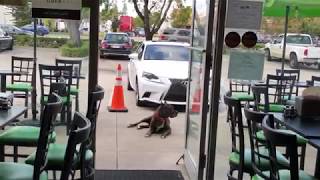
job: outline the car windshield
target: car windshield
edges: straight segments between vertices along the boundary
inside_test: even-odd
[[[292,36],[288,36],[287,39],[287,43],[298,44],[311,44],[311,38],[310,40],[309,36],[293,35]]]
[[[105,38],[105,40],[109,43],[117,43],[122,44],[120,43],[125,43],[129,42],[129,39],[127,35],[123,34],[107,34]]]
[[[190,52],[187,48],[183,46],[169,45],[148,45],[146,48],[145,52],[145,56],[144,59],[147,60],[165,60],[184,61],[188,61],[190,58]]]

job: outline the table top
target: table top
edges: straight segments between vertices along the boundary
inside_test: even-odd
[[[320,116],[318,117],[298,117],[298,116],[294,118],[284,118],[282,113],[274,113],[274,115],[275,121],[276,121],[284,125],[289,129],[295,132],[308,139],[319,139],[320,141]]]
[[[27,109],[26,107],[20,106],[11,106],[11,108],[7,110],[0,110],[0,126],[1,128],[5,126],[9,123],[16,119],[20,116],[24,114]]]
[[[18,71],[6,70],[0,70],[0,75],[20,75],[27,74],[27,72]]]

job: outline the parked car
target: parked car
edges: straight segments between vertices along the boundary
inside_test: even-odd
[[[141,43],[136,52],[129,55],[130,60],[128,64],[128,84],[127,89],[136,91],[136,103],[139,107],[145,102],[161,103],[164,99],[168,104],[182,105],[186,105],[186,93],[188,81],[188,68],[190,57],[190,51],[187,47],[189,43],[173,42],[160,42],[146,41]]]
[[[287,36],[286,50],[285,59],[289,60],[289,64],[291,68],[298,68],[300,63],[301,64],[309,66],[312,65],[317,65],[320,70],[320,47],[316,47],[310,35],[309,34],[305,34],[289,33]],[[278,37],[274,39],[271,43],[267,43],[265,48],[265,52],[267,60],[271,60],[272,58],[273,57],[278,58],[282,58],[283,47],[284,41],[284,35],[279,35]]]
[[[25,31],[13,25],[7,24],[0,24],[0,28],[11,36],[18,35],[33,35],[33,32],[27,31]]]
[[[107,33],[104,38],[101,42],[100,49],[100,57],[108,56],[109,55],[124,56],[129,57],[127,56],[131,53],[133,46],[133,42],[130,38],[127,33],[118,33],[112,32],[114,33]]]
[[[163,33],[159,36],[159,40],[162,41],[168,41],[181,42],[185,42],[190,43],[191,41],[191,30],[187,29],[173,28],[168,28],[163,31]]]
[[[134,30],[135,36],[141,37],[145,37],[145,33],[144,28],[140,27],[138,28],[137,28]]]
[[[9,33],[7,33],[0,28],[0,50],[12,50],[13,48],[13,39],[12,37],[7,34]]]
[[[41,25],[37,25],[37,35],[43,36],[49,34],[49,29],[46,27]],[[22,26],[21,29],[25,31],[34,32],[34,25],[32,24],[27,24],[29,25]]]

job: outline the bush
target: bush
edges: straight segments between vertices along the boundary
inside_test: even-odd
[[[88,56],[89,52],[89,45],[88,41],[82,41],[80,47],[75,47],[74,44],[70,43],[71,42],[67,43],[60,48],[60,52],[62,56],[69,57],[84,57]]]
[[[58,48],[62,46],[68,42],[68,39],[66,38],[59,38],[45,37],[41,37],[37,36],[37,47],[48,48]],[[18,46],[33,46],[34,40],[33,41],[33,36],[25,35],[18,35],[14,37],[14,44]]]

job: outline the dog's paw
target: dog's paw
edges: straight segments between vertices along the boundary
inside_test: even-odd
[[[134,124],[130,124],[126,127],[129,128],[131,128],[137,126]]]
[[[149,133],[145,134],[145,137],[151,137],[151,135],[152,134]]]
[[[167,137],[165,135],[161,135],[160,137],[161,139],[165,139]]]

